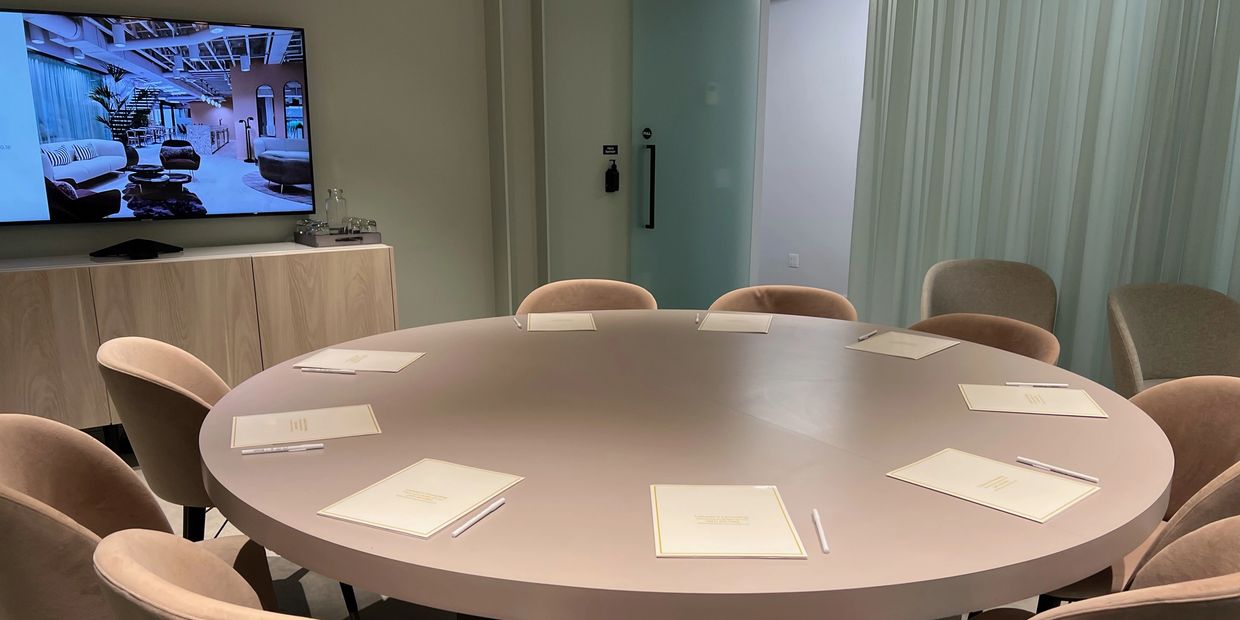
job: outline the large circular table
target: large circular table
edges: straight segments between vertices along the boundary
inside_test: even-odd
[[[207,416],[199,439],[209,491],[222,512],[248,535],[296,564],[369,590],[433,607],[500,619],[760,618],[936,618],[1019,600],[1091,575],[1139,544],[1163,517],[1173,462],[1169,442],[1151,419],[1114,392],[1062,369],[968,342],[916,361],[844,349],[876,325],[777,315],[768,334],[696,332],[693,311],[596,311],[597,332],[526,333],[506,317],[435,325],[355,340],[346,347],[428,352],[400,374],[331,375],[300,373],[286,361],[233,389]],[[776,484],[810,553],[808,560],[655,558],[649,500],[651,483]],[[526,476],[505,494],[509,504],[460,537],[417,538],[315,515],[318,510],[425,457]],[[1043,525],[886,477],[885,473],[950,446],[1006,462],[1027,456],[1101,477],[1101,490]],[[382,430],[381,435],[330,440],[322,451],[245,457],[229,447],[232,416],[361,403],[372,403]],[[1087,390],[1111,416],[1107,419],[969,412],[956,385],[1013,381],[1063,381]],[[821,510],[832,553],[817,552],[810,509]]]

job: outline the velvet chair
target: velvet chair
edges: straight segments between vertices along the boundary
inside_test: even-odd
[[[229,391],[229,386],[209,367],[196,357],[170,344],[143,337],[121,337],[106,342],[98,349],[97,358],[107,389],[152,491],[166,501],[183,506],[185,536],[191,540],[201,540],[204,534],[205,509],[214,505],[203,484],[198,436],[202,421],[213,405]]]
[[[93,555],[95,573],[108,606],[117,620],[274,620],[293,616],[263,611],[256,593],[240,575],[229,566],[190,542],[165,533],[143,530],[127,530],[111,534],[99,544]]]
[[[726,293],[711,304],[709,310],[714,311],[755,312],[806,316],[854,321],[858,320],[856,310],[846,297],[832,291],[812,287],[785,285],[764,285],[742,288]]]
[[[975,620],[1130,620],[1222,620],[1240,618],[1240,517],[1231,517],[1204,526],[1172,542],[1151,558],[1136,574],[1130,587],[1125,591],[1062,606],[1033,615],[1028,612],[1009,609],[992,610],[977,616]]]
[[[1020,320],[1053,332],[1056,314],[1057,294],[1055,284],[1048,274],[1036,267],[1025,263],[986,259],[958,259],[939,262],[928,270],[923,281],[921,317],[925,319],[944,314],[969,313],[996,315]]]
[[[1200,375],[1221,375],[1240,376],[1240,304],[1226,295],[1210,289],[1184,284],[1157,283],[1125,285],[1114,289],[1107,298],[1111,356],[1117,393],[1129,397],[1152,386],[1172,379]]]
[[[1172,446],[1175,460],[1168,507],[1164,517],[1167,521],[1140,546],[1117,564],[1088,578],[1043,596],[1039,606],[1046,609],[1065,600],[1080,600],[1119,591],[1149,557],[1177,538],[1208,522],[1240,514],[1240,377],[1191,377],[1162,384],[1138,394],[1130,401],[1149,415],[1167,435]]]
[[[201,157],[189,141],[177,139],[163,141],[160,151],[160,160],[163,167],[168,170],[182,170],[192,172],[198,170],[201,164]]]
[[[98,349],[97,360],[107,389],[152,491],[164,500],[183,506],[184,532],[188,540],[201,540],[204,535],[205,509],[214,505],[203,483],[198,437],[202,422],[208,411],[231,389],[210,367],[186,351],[161,341],[139,337],[123,337],[107,341]],[[357,613],[357,604],[353,589],[342,582],[341,588],[349,613]]]
[[[0,545],[5,559],[0,564],[0,618],[13,620],[31,618],[72,618],[76,620],[111,620],[92,568],[91,558],[100,539],[117,531],[137,528],[171,536],[172,530],[158,503],[126,463],[89,435],[58,422],[23,414],[0,414]],[[275,608],[275,597],[264,549],[240,535],[189,544],[201,553],[240,572],[266,608]]]
[[[1054,334],[1040,327],[1020,320],[986,314],[956,313],[942,315],[923,320],[913,325],[909,329],[998,348],[1050,364],[1057,362],[1061,346]]]
[[[650,310],[657,309],[657,303],[654,297],[645,289],[637,285],[619,281],[600,279],[572,279],[548,283],[536,289],[526,296],[517,309],[516,314],[606,310],[643,309]]]

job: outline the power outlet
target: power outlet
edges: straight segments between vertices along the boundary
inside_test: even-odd
[[[787,266],[790,268],[799,268],[800,264],[800,258],[798,253],[789,253],[788,255]]]

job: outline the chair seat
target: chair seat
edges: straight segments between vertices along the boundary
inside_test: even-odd
[[[265,548],[246,537],[237,535],[205,540],[197,544],[230,566],[245,579],[254,590],[265,610],[277,610],[277,604]]]
[[[1082,600],[1122,591],[1127,582],[1135,571],[1138,563],[1153,544],[1166,526],[1168,522],[1162,521],[1156,528],[1138,547],[1129,553],[1118,563],[1084,579],[1049,593],[1049,596],[1070,601]]]

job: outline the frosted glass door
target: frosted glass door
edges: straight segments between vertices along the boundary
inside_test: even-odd
[[[725,291],[748,285],[753,199],[761,0],[633,0],[633,150],[637,166],[630,254],[632,280],[650,290],[663,308],[704,308]]]

